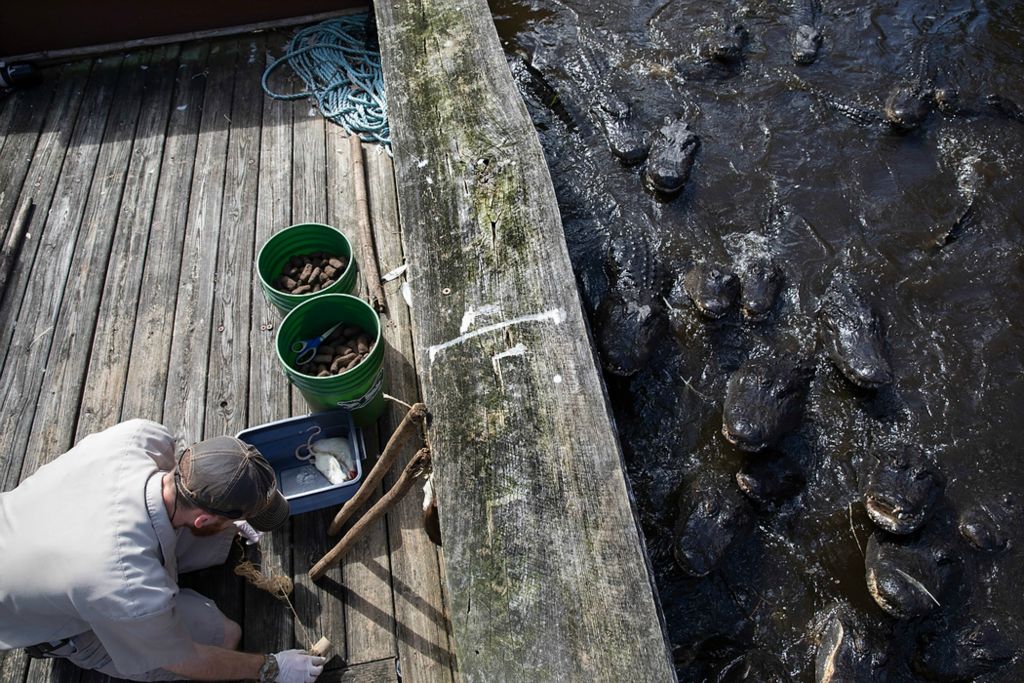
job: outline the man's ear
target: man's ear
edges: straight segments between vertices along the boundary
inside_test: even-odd
[[[204,512],[200,512],[194,519],[192,523],[195,528],[203,528],[212,524],[216,524],[218,520],[217,516]]]

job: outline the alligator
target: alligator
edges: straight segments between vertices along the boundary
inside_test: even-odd
[[[907,75],[898,79],[888,92],[880,107],[874,107],[841,99],[808,83],[795,75],[790,74],[786,77],[799,88],[813,94],[840,114],[861,125],[876,126],[898,133],[906,133],[916,130],[925,122],[933,110],[949,115],[969,116],[977,113],[963,106],[958,92],[955,88],[935,86],[936,76],[929,63],[924,48],[918,51],[917,58],[912,60],[913,67]]]
[[[625,165],[631,166],[641,163],[648,155],[650,145],[643,132],[632,117],[629,105],[615,93],[605,90],[598,94],[591,111],[599,121],[604,131],[608,146],[613,155]]]
[[[717,264],[701,261],[685,272],[679,275],[669,296],[670,303],[674,305],[688,299],[693,302],[699,313],[706,318],[715,319],[722,318],[732,306],[739,294],[739,280],[734,273]]]
[[[685,80],[723,79],[735,75],[740,70],[749,40],[749,32],[741,22],[727,19],[717,28],[707,31],[707,35],[700,48],[697,62],[686,59],[676,59],[674,66],[677,73]]]
[[[865,618],[848,605],[841,603],[827,609],[817,617],[814,630],[817,646],[815,658],[815,683],[848,683],[856,681],[871,681],[875,683],[884,683],[887,677],[888,654],[881,638],[877,637],[874,629]]]
[[[563,216],[570,210],[581,215],[573,219],[593,226],[605,243],[604,274],[608,284],[593,309],[592,330],[605,370],[614,375],[631,376],[643,368],[666,323],[662,278],[650,242],[655,230],[649,218],[640,210],[630,211],[629,201],[618,202],[616,192],[588,155],[579,153],[581,148],[592,147],[599,134],[589,121],[552,87],[541,73],[521,58],[513,57],[508,64],[533,117],[545,117],[538,126],[553,170],[552,175],[561,179],[556,187]],[[581,246],[569,243],[571,254]],[[587,236],[591,242],[596,242],[595,236]]]
[[[802,490],[805,484],[805,476],[795,460],[784,454],[778,453],[765,455],[760,454],[756,457],[749,459],[735,475],[736,482],[742,493],[755,504],[761,507],[766,507],[778,504],[794,496]]]
[[[528,59],[518,58],[542,84],[542,89],[550,91],[541,100],[541,105],[560,109],[559,115],[573,128],[577,128],[584,137],[592,138],[596,132],[593,120],[597,121],[606,145],[613,155],[625,165],[634,165],[644,160],[648,152],[649,144],[644,133],[632,115],[630,105],[609,86],[612,79],[611,69],[603,56],[590,49],[582,37],[584,29],[578,25],[574,27],[577,37],[570,50],[562,40],[554,47],[539,39]]]
[[[741,272],[742,289],[741,302],[741,308],[745,318],[752,321],[764,320],[770,313],[774,306],[783,283],[783,275],[781,270],[771,259],[759,258],[748,264]]]
[[[885,451],[878,455],[874,465],[868,474],[863,493],[864,504],[868,515],[874,523],[884,530],[897,535],[911,534],[919,530],[929,516],[944,487],[945,482],[942,476],[917,446],[907,444]]]
[[[793,0],[793,20],[795,27],[791,37],[791,56],[795,63],[802,65],[812,64],[816,59],[824,37],[817,25],[817,19],[820,12],[820,2],[816,0]]]
[[[855,285],[848,273],[841,271],[835,274],[826,292],[819,311],[820,333],[821,340],[830,358],[845,377],[859,387],[873,389],[889,384],[892,380],[892,372],[885,353],[884,331],[881,319],[860,289]]]
[[[869,539],[865,551],[865,571],[868,590],[875,601],[886,613],[898,619],[909,619],[924,616],[940,605],[945,593],[951,589],[959,575],[959,559],[949,546],[943,543],[920,539],[908,543],[892,541],[876,532]]]
[[[715,473],[704,472],[697,477],[690,488],[680,498],[679,514],[676,522],[672,547],[674,556],[679,567],[687,574],[694,577],[706,576],[716,567],[731,545],[751,530],[753,521],[749,507],[739,492],[726,478]]]
[[[644,183],[647,188],[663,198],[670,199],[679,194],[689,178],[699,146],[699,138],[682,119],[666,118],[652,145],[644,174]]]
[[[745,451],[754,452],[763,450],[797,427],[801,419],[805,400],[813,373],[812,367],[798,354],[770,350],[764,354],[750,359],[731,375],[728,381],[724,403],[722,432],[726,440]]]
[[[738,64],[743,58],[745,50],[749,42],[749,33],[742,23],[735,21],[727,21],[721,30],[712,35],[706,44],[705,50],[708,58],[714,61],[729,65]]]
[[[963,511],[959,520],[959,533],[970,546],[984,552],[995,553],[1005,551],[1010,545],[1012,532],[1018,528],[1023,520],[1021,498],[1013,493],[1006,493],[994,500],[979,503]]]
[[[643,239],[635,240],[620,237],[611,240],[606,268],[609,282],[608,293],[596,310],[594,324],[596,340],[606,370],[618,376],[631,376],[645,366],[654,345],[663,334],[666,322],[657,274],[658,270],[647,241]]]
[[[1015,102],[1003,96],[996,94],[990,94],[985,97],[985,103],[997,112],[1010,119],[1020,123],[1024,123],[1024,109]]]
[[[940,632],[927,639],[911,663],[916,671],[934,682],[953,683],[961,681],[972,681],[979,677],[997,670],[1011,662],[1020,652],[1007,635],[1009,631],[1006,624],[1000,624],[990,617],[978,620],[973,618],[958,628]]]

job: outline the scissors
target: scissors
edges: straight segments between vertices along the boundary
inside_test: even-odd
[[[297,354],[295,362],[300,365],[310,361],[316,354],[318,348],[324,340],[334,332],[343,323],[339,322],[317,337],[301,341],[297,341],[291,346],[291,350]]]

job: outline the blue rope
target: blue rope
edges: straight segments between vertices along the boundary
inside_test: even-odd
[[[262,75],[262,88],[267,95],[277,100],[295,100],[313,96],[324,117],[344,127],[349,133],[357,133],[364,142],[380,142],[390,151],[390,134],[387,117],[387,105],[379,50],[368,46],[367,15],[336,18],[298,31],[291,41],[284,55],[271,63]],[[303,81],[308,90],[289,94],[272,92],[267,83],[272,72],[286,62]]]

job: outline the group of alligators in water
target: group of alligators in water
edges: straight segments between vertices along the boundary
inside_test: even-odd
[[[917,445],[906,443],[875,452],[861,478],[861,498],[867,515],[877,528],[865,547],[865,576],[868,592],[883,611],[898,620],[920,619],[939,607],[962,577],[962,549],[989,555],[1007,550],[1013,532],[1024,520],[1024,507],[1013,493],[970,507],[959,514],[958,528],[962,543],[954,544],[928,533],[925,527],[937,507],[943,504],[944,477]],[[759,353],[736,370],[729,378],[724,399],[722,433],[724,439],[751,456],[735,477],[735,488],[709,474],[699,477],[681,501],[672,548],[678,566],[689,576],[704,577],[716,568],[735,541],[748,533],[753,524],[753,508],[766,509],[800,493],[805,479],[797,464],[772,448],[799,426],[814,369],[808,359],[787,351],[770,350]],[[887,357],[883,320],[874,306],[845,270],[835,274],[817,314],[820,345],[843,377],[864,393],[878,391],[893,382],[893,372]],[[968,620],[951,633],[930,634],[913,661],[915,669],[935,680],[969,680],[1009,662],[1018,652],[1003,628],[991,619]],[[885,644],[877,642],[862,617],[848,605],[835,605],[819,616],[816,671],[817,681],[882,681],[886,676]],[[684,276],[685,288],[696,310],[709,319],[719,319],[740,298],[738,277],[722,267],[706,266]],[[759,300],[753,319],[764,319],[770,297]],[[781,277],[773,266],[766,267],[773,281]],[[745,302],[742,312],[749,317],[750,307]],[[758,278],[757,292],[765,291]]]
[[[800,426],[815,367],[811,353],[780,348],[759,349],[728,377],[723,403],[721,437],[750,456],[730,483],[709,472],[700,474],[680,499],[671,548],[679,569],[693,577],[706,576],[718,566],[733,544],[753,527],[754,511],[770,509],[799,494],[806,480],[798,465],[775,448],[786,435]],[[943,494],[945,479],[931,460],[913,443],[901,443],[874,452],[859,477],[860,499],[876,529],[864,548],[865,581],[870,595],[884,612],[899,621],[925,618],[937,608],[963,577],[963,552],[998,554],[1011,545],[1013,532],[1024,520],[1022,504],[1012,493],[959,512],[959,541],[952,543],[927,530],[936,509],[947,504]],[[782,268],[768,256],[747,261],[738,275],[724,264],[700,260],[665,286],[650,246],[636,232],[609,236],[606,290],[593,314],[595,339],[606,371],[628,377],[642,370],[673,312],[690,305],[706,320],[720,319],[738,306],[746,322],[754,325],[771,318],[786,278]],[[650,141],[631,116],[628,104],[607,89],[581,101],[587,113],[565,112],[580,128],[595,120],[610,151],[625,166],[640,165],[643,185],[665,202],[680,194],[688,180],[701,142],[683,118],[668,118]],[[893,383],[882,316],[848,270],[836,271],[816,315],[816,350],[823,350],[842,376],[861,392],[876,392]],[[1019,653],[1004,629],[990,618],[955,620],[949,627],[922,631],[912,668],[933,680],[968,680],[1004,665]],[[817,682],[885,680],[888,649],[867,617],[844,602],[828,608],[815,619]],[[923,58],[913,78],[895,86],[879,112],[843,102],[798,80],[799,84],[856,121],[906,132],[919,127],[934,109],[948,114],[969,114],[952,89],[934,87]],[[822,43],[817,0],[796,0],[790,53],[798,65],[814,62]],[[731,22],[706,45],[705,71],[727,76],[741,62],[749,37],[742,24]],[[775,664],[747,658],[745,670],[723,672],[719,680],[786,680]],[[538,83],[539,65],[513,61],[510,65],[522,88],[549,87]],[[991,95],[986,101],[988,108],[1020,121],[1022,111],[1011,101]],[[571,99],[548,92],[537,97],[568,108]],[[593,213],[619,220],[618,206],[594,207]],[[697,66],[684,64],[677,67],[682,73],[696,74]],[[589,174],[585,169],[575,168],[581,179]]]

